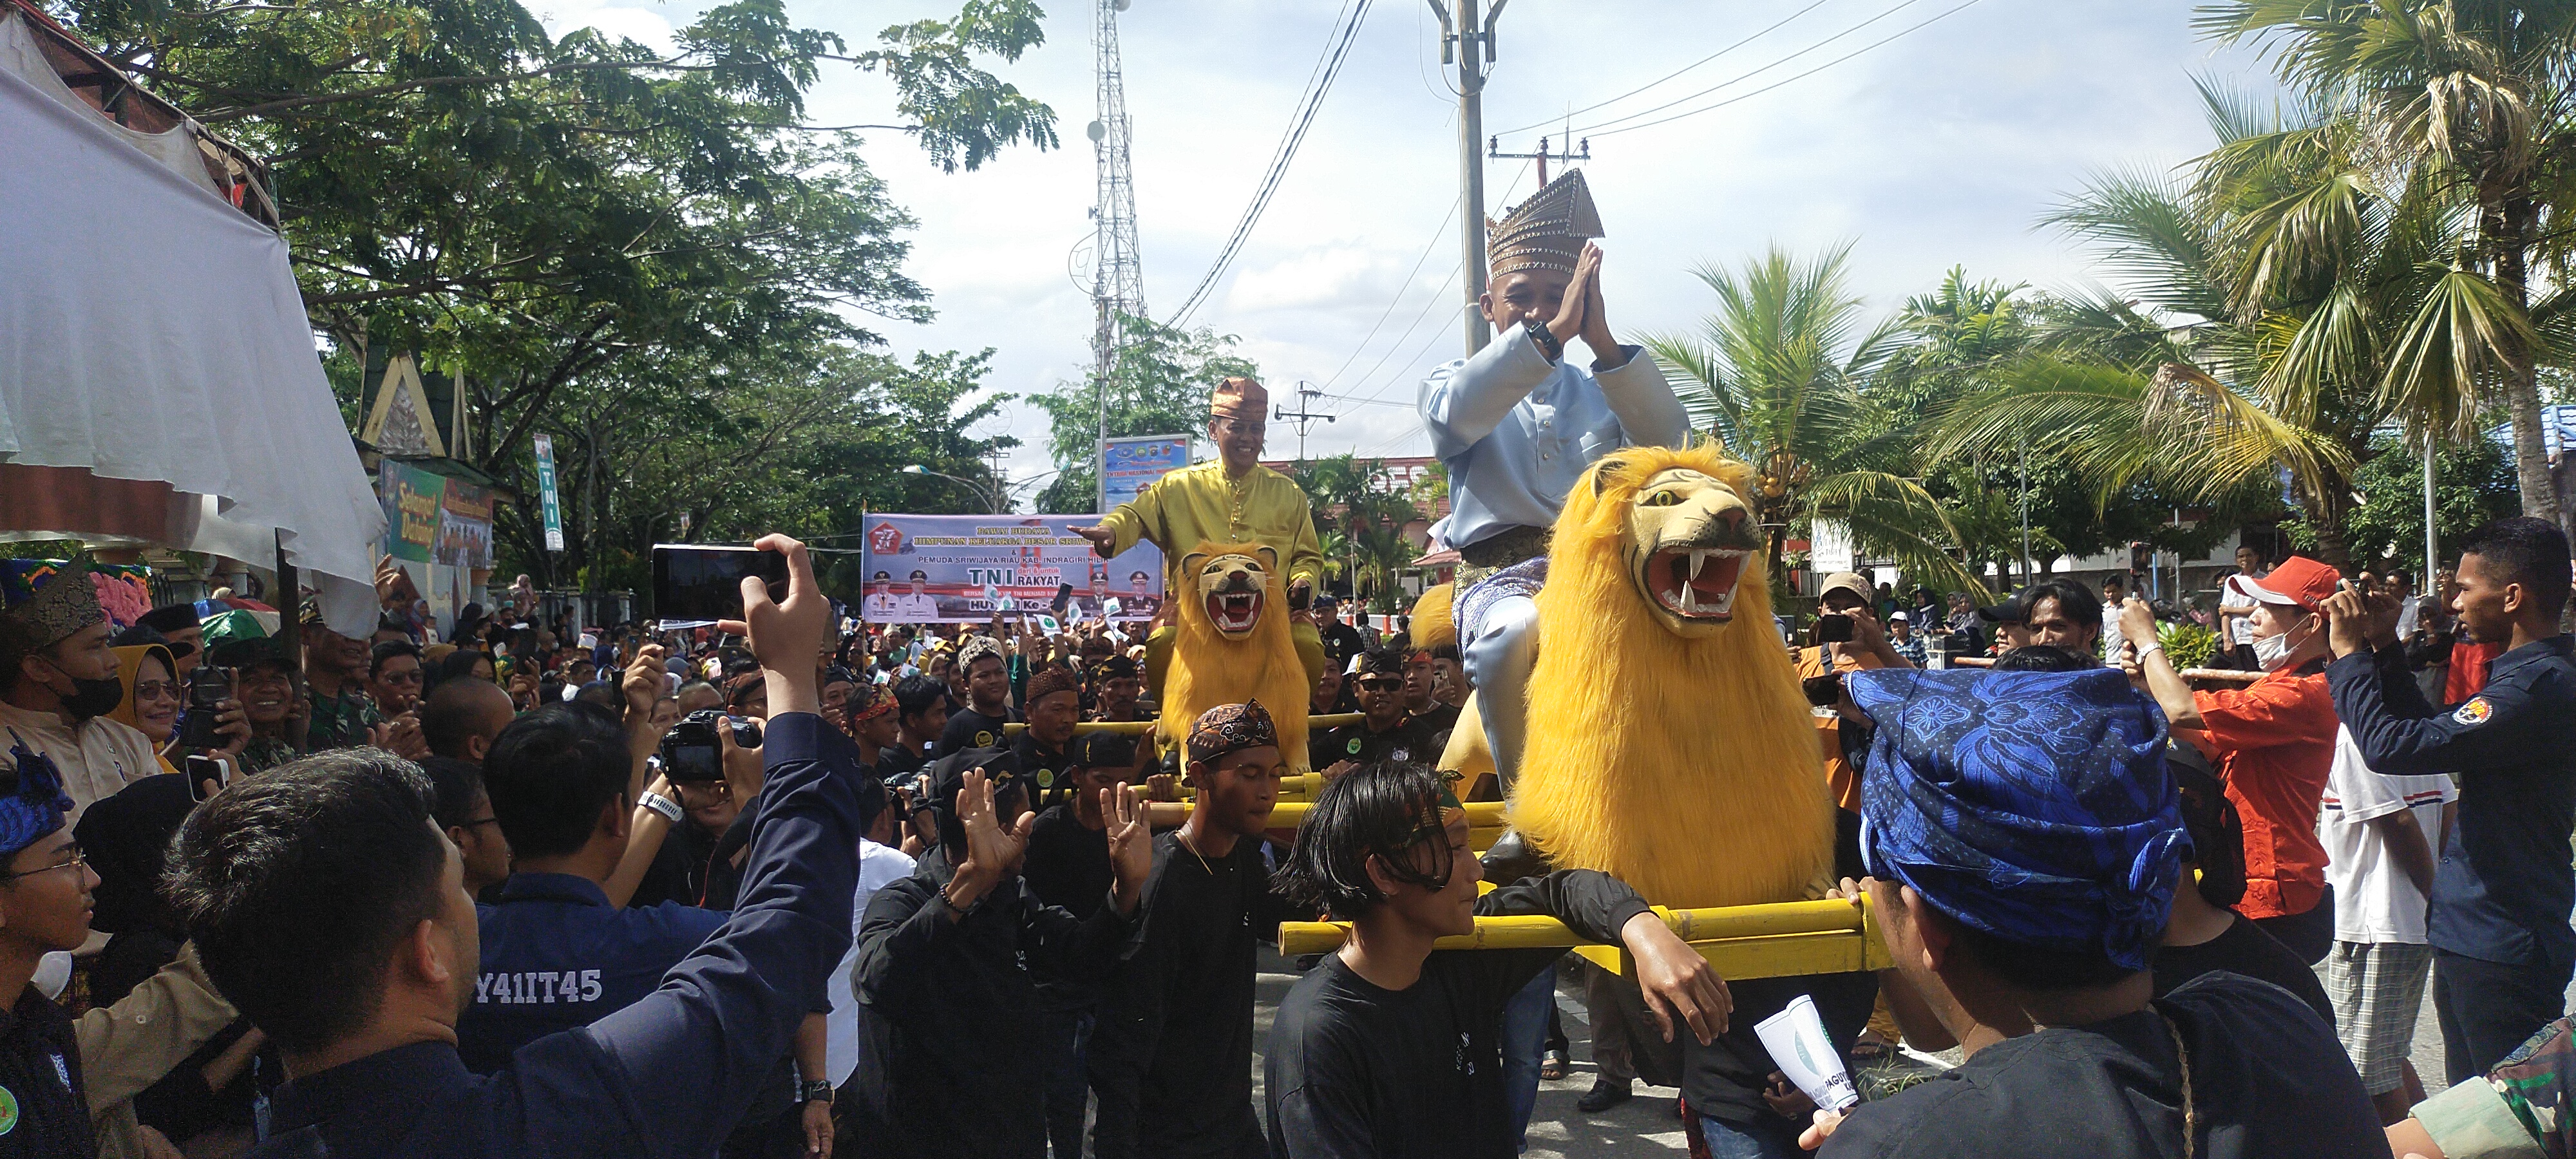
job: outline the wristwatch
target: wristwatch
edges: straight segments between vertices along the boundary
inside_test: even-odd
[[[818,1102],[828,1104],[833,1103],[835,1096],[835,1086],[828,1080],[816,1079],[800,1082],[798,1090],[799,1094],[798,1103],[803,1104]]]
[[[1559,362],[1563,355],[1563,345],[1553,334],[1546,324],[1534,319],[1525,323],[1525,330],[1542,355],[1551,363]]]

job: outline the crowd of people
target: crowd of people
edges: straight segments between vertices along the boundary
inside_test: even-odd
[[[2425,598],[2407,583],[2249,551],[2210,607],[2154,605],[2118,584],[2047,578],[1990,603],[1827,575],[1813,610],[1778,625],[1812,714],[1838,824],[1830,897],[1870,908],[1890,969],[1726,980],[1627,883],[1507,837],[1479,856],[1465,805],[1511,797],[1556,513],[1602,455],[1690,437],[1668,383],[1606,321],[1596,214],[1577,170],[1495,227],[1486,317],[1504,337],[1423,384],[1421,415],[1451,473],[1453,512],[1433,533],[1461,556],[1454,645],[1330,599],[1304,493],[1260,464],[1267,393],[1247,377],[1216,388],[1207,431],[1220,456],[1169,476],[1083,533],[1104,558],[1151,540],[1173,568],[1199,543],[1255,544],[1278,570],[1309,692],[1307,751],[1282,750],[1281,704],[1223,703],[1147,744],[1174,643],[1169,611],[1154,624],[891,624],[826,598],[801,542],[763,538],[788,564],[784,594],[745,580],[741,619],[682,631],[547,622],[524,580],[442,632],[389,559],[371,632],[348,636],[313,603],[185,602],[112,622],[81,562],[0,561],[0,991],[0,1151],[40,1156],[851,1156],[1499,1159],[1523,1148],[1539,1082],[1571,1066],[1554,992],[1560,949],[1440,949],[1488,915],[1547,915],[1627,963],[1584,979],[1598,1113],[1662,1080],[1694,1156],[2562,1156],[2576,1149],[2576,1032],[2564,1004],[2576,960],[2576,660],[2563,627],[2576,565],[2558,527],[2516,518],[2479,528]],[[1846,1066],[1953,1050],[1961,1061],[1843,1108],[1818,1108],[1753,1028],[1807,997]],[[1283,920],[1343,922],[1341,948],[1303,961],[1263,1036],[1255,981]],[[2446,1055],[2436,1082],[2407,1058],[2428,988]],[[1284,776],[1302,764],[1323,786],[1295,824],[1275,824]],[[2176,624],[2209,628],[2215,657],[2178,669]],[[1494,774],[1458,777],[1449,756],[1481,740]]]

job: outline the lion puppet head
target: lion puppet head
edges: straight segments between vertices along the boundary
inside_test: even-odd
[[[1290,634],[1290,615],[1274,549],[1261,545],[1205,543],[1183,556],[1181,572],[1189,586],[1174,595],[1178,624],[1171,667],[1164,684],[1159,731],[1167,747],[1182,744],[1200,714],[1218,705],[1245,703],[1257,697],[1272,712],[1280,737],[1282,755],[1293,773],[1307,769],[1307,723],[1305,710],[1313,691]]]
[[[1631,448],[1606,456],[1578,483],[1555,526],[1547,582],[1538,596],[1540,647],[1531,678],[1525,756],[1513,789],[1512,823],[1558,866],[1599,869],[1627,881],[1654,903],[1686,909],[1787,901],[1818,897],[1830,874],[1834,823],[1815,726],[1772,620],[1762,541],[1750,507],[1751,469],[1706,448]]]

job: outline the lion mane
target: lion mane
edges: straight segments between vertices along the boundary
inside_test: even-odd
[[[1689,640],[1667,629],[1642,601],[1621,554],[1627,515],[1641,485],[1659,472],[1677,467],[1702,472],[1751,498],[1755,472],[1712,448],[1629,448],[1602,459],[1577,483],[1554,529],[1548,578],[1538,597],[1540,652],[1531,679],[1523,766],[1514,785],[1511,822],[1558,866],[1597,869],[1624,880],[1652,902],[1681,909],[1795,901],[1819,896],[1830,875],[1834,824],[1816,731],[1790,661],[1772,626],[1765,559],[1746,559],[1727,628],[1713,637]]]
[[[1250,636],[1240,641],[1227,639],[1210,621],[1195,573],[1184,576],[1181,590],[1170,594],[1179,614],[1172,663],[1166,680],[1158,729],[1166,749],[1182,745],[1199,715],[1213,707],[1259,699],[1276,722],[1283,758],[1293,774],[1308,771],[1307,710],[1313,691],[1291,635],[1289,608],[1275,551],[1257,544],[1208,542],[1191,549],[1190,556],[1236,554],[1273,560],[1266,567],[1261,614]]]

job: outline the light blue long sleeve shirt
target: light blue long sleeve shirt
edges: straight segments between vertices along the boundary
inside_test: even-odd
[[[1422,384],[1417,409],[1450,476],[1451,514],[1431,530],[1435,541],[1457,549],[1518,527],[1551,527],[1572,487],[1591,464],[1606,453],[1629,445],[1680,446],[1690,434],[1687,414],[1657,364],[1634,346],[1624,346],[1625,364],[1594,375],[1565,360],[1550,364],[1523,329],[1515,328],[1470,359],[1451,362],[1433,371]]]

